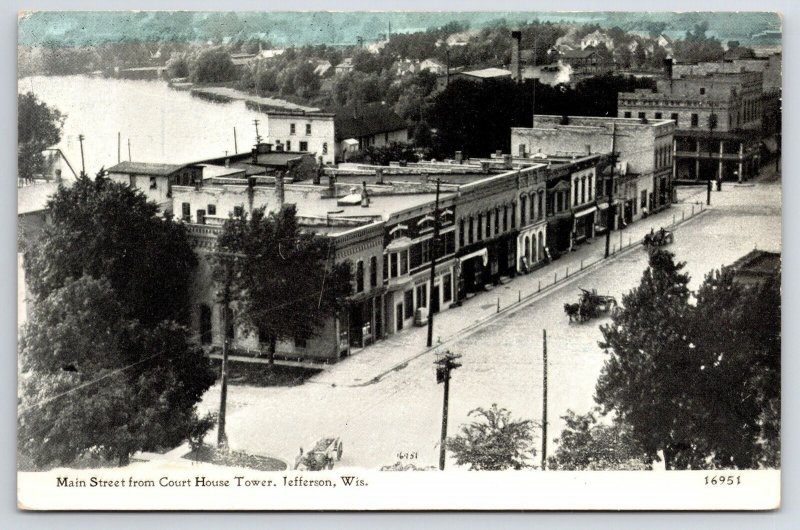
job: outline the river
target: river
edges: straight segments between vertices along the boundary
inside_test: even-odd
[[[128,140],[132,160],[142,162],[184,163],[234,153],[234,126],[237,134],[239,152],[249,151],[255,139],[254,118],[261,121],[259,133],[266,137],[266,116],[246,108],[244,102],[214,103],[191,96],[189,92],[170,89],[165,81],[142,81],[82,76],[38,76],[21,78],[18,82],[18,92],[32,91],[38,98],[67,115],[59,147],[78,172],[81,162],[79,135],[84,134],[84,153],[87,173],[96,173],[100,168],[113,166],[118,160],[118,132],[121,139],[120,160],[128,160]]]

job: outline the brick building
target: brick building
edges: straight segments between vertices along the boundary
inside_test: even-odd
[[[668,70],[669,78],[657,80],[657,90],[639,90],[618,95],[618,116],[643,120],[672,120],[676,125],[673,152],[674,157],[673,178],[677,180],[703,180],[712,179],[733,180],[746,179],[757,174],[762,125],[763,79],[761,72],[713,72],[701,75],[687,74],[676,78]]]

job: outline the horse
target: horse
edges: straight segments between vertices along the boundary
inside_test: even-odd
[[[580,304],[576,303],[564,303],[564,309],[565,313],[569,316],[569,322],[571,323],[576,320],[580,321]]]

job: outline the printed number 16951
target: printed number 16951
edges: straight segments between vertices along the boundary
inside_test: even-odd
[[[741,477],[737,475],[705,475],[705,485],[741,485]]]

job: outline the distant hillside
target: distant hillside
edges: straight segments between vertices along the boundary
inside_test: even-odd
[[[385,13],[335,12],[266,13],[262,12],[215,13],[201,12],[36,12],[23,15],[19,20],[18,42],[20,46],[88,46],[120,41],[159,42],[224,42],[254,38],[267,40],[277,46],[317,44],[342,45],[354,44],[359,36],[368,42],[388,33],[410,33],[443,26],[454,22],[465,23],[472,28],[483,28],[501,23],[512,24],[535,20],[581,24],[595,24],[605,29],[617,26],[626,31],[654,31],[681,38],[687,29],[704,20],[709,22],[709,35],[723,41],[738,40],[744,45],[750,44],[753,35],[765,32],[779,42],[781,20],[778,14],[758,12],[725,13],[638,13],[604,12],[565,13],[551,12],[389,12]]]

